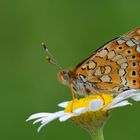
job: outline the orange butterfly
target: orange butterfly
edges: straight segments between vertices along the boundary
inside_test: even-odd
[[[140,87],[140,28],[137,28],[126,34],[116,38],[108,42],[95,51],[93,54],[80,63],[72,70],[60,70],[58,73],[58,77],[59,81],[65,85],[67,85],[71,88],[72,92],[72,93],[80,95],[87,95],[91,94],[100,93],[101,95],[102,92],[107,93],[119,94],[121,92],[125,90],[132,89],[139,89]],[[48,49],[45,47],[44,45],[45,49]],[[51,58],[50,61],[51,63]]]

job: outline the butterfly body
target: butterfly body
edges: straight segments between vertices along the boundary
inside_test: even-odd
[[[73,92],[80,95],[86,95],[95,93],[95,91],[114,93],[115,95],[115,93],[119,94],[121,92],[125,90],[132,89],[139,89],[140,87],[140,28],[137,28],[124,35],[114,39],[110,41],[94,52],[94,53],[79,64],[72,70],[68,70],[64,71],[62,69],[59,73],[59,80],[64,84],[69,85],[72,91]]]
[[[87,80],[84,76],[80,75],[76,75],[72,72],[74,71],[68,70],[60,70],[58,74],[58,78],[61,83],[70,87],[73,93],[80,95],[88,95],[92,92],[88,89],[88,87],[96,89],[96,86],[92,83],[88,81]]]

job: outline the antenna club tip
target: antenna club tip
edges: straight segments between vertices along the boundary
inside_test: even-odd
[[[45,58],[45,60],[49,60],[50,58],[50,57],[46,55]]]
[[[45,46],[47,45],[43,42],[42,41],[41,46],[45,47],[43,46]]]
[[[46,60],[50,63],[56,66],[60,69],[62,69],[61,66],[59,66],[51,53],[50,53],[48,48],[46,44],[42,42],[41,44],[43,48],[44,48],[47,53],[46,57],[45,55],[45,60]]]
[[[48,50],[47,45],[43,42],[42,41],[41,46],[43,46],[43,47],[47,52]]]
[[[43,46],[46,44],[43,42],[40,44]]]

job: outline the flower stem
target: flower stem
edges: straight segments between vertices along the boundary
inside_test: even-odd
[[[104,140],[103,132],[103,128],[95,128],[94,130],[90,131],[91,136],[93,140]]]

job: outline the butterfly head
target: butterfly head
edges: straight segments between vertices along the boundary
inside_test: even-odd
[[[61,83],[65,85],[69,85],[70,81],[70,71],[66,70],[60,70],[58,73],[58,79]]]

